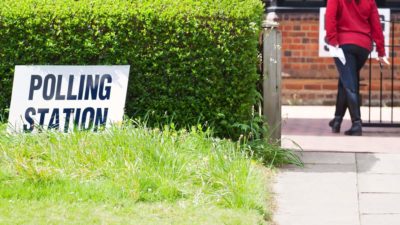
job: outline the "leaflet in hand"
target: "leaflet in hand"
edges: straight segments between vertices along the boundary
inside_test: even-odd
[[[343,48],[337,47],[333,47],[335,46],[328,45],[329,51],[332,57],[337,57],[343,64],[344,66],[346,63],[346,57],[345,59],[344,53],[342,49]]]

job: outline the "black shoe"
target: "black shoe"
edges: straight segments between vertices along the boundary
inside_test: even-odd
[[[342,119],[341,117],[336,117],[330,121],[329,124],[329,125],[332,129],[332,133],[339,133],[340,131],[340,130]]]
[[[354,121],[352,124],[351,128],[349,130],[345,131],[345,135],[356,136],[362,136],[362,126],[361,121]]]

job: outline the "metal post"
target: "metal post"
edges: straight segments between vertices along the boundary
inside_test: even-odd
[[[268,125],[271,141],[280,141],[281,137],[281,34],[278,30],[278,23],[273,21],[277,16],[273,13],[268,15],[263,23],[263,103],[263,112],[264,118]]]

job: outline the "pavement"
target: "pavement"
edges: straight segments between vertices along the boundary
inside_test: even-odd
[[[326,106],[282,106],[282,147],[294,149],[304,162],[304,168],[289,165],[280,169],[273,184],[276,208],[274,215],[274,222],[278,225],[400,225],[400,128],[364,128],[362,137],[344,136],[343,131],[349,128],[351,124],[348,117],[345,117],[340,135],[331,133],[328,123],[333,115],[334,107]],[[385,109],[381,112],[369,112],[367,108],[362,108],[362,120],[379,120],[391,117],[391,110]],[[400,121],[400,107],[394,110],[393,121]]]

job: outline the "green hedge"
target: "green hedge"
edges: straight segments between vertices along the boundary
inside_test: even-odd
[[[252,107],[256,102],[259,95],[256,90],[256,84],[259,77],[256,70],[257,58],[257,40],[263,7],[260,0],[79,0],[1,0],[0,8],[0,110],[8,109],[11,96],[12,79],[15,65],[70,65],[130,64],[131,69],[126,108],[126,114],[131,117],[142,117],[150,113],[152,122],[162,122],[166,119],[172,120],[179,126],[185,126],[199,122],[213,125],[218,135],[233,137],[239,134],[232,124],[248,124],[252,117]]]

